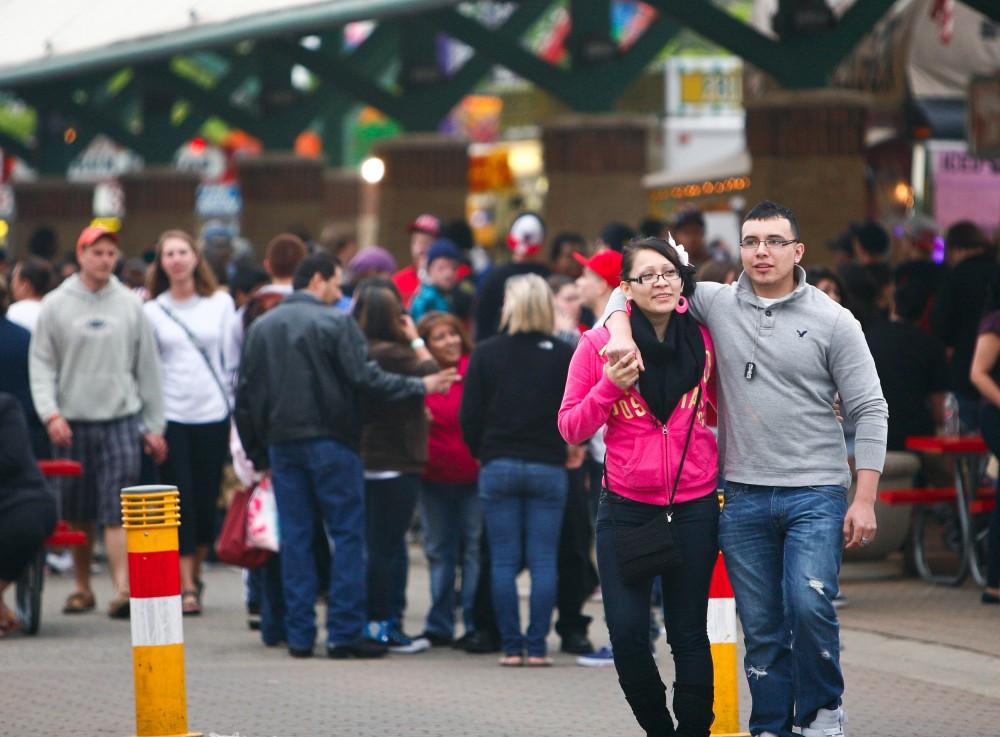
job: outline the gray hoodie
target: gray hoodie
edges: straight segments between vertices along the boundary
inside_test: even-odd
[[[859,324],[852,314],[806,281],[803,268],[795,266],[796,289],[766,307],[755,294],[745,272],[734,285],[700,282],[690,300],[692,316],[707,326],[715,342],[718,363],[720,463],[727,481],[769,486],[850,485],[851,478],[843,432],[831,407],[838,391],[846,414],[856,423],[855,465],[859,469],[882,470],[885,454],[888,412],[873,360]],[[624,307],[624,296],[616,289],[601,321]],[[746,367],[752,356],[755,368],[752,380],[745,379]]]
[[[41,312],[30,345],[30,385],[35,406],[43,424],[58,411],[69,421],[105,421],[121,419],[141,412],[141,421],[147,431],[161,434],[164,429],[164,414],[158,354],[152,330],[144,315],[140,299],[113,277],[105,287],[94,293],[74,274],[43,299]]]

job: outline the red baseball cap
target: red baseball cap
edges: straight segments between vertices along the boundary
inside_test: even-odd
[[[119,241],[117,233],[101,225],[92,225],[83,229],[77,241],[77,248],[88,248],[102,238],[107,238],[113,241],[117,245]]]
[[[612,288],[619,286],[621,280],[622,254],[616,251],[608,249],[600,251],[588,259],[578,252],[572,253],[575,259],[586,268],[594,272],[599,276]]]
[[[407,228],[409,233],[419,232],[427,234],[435,237],[439,236],[441,224],[438,218],[430,214],[420,214]]]

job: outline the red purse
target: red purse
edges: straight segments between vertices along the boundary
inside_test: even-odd
[[[215,547],[217,557],[220,561],[245,568],[253,569],[263,566],[273,554],[269,551],[247,545],[247,523],[249,502],[255,486],[236,492],[227,511],[220,534]]]

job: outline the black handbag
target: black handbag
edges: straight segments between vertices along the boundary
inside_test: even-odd
[[[680,461],[666,509],[648,522],[636,528],[622,528],[615,524],[614,535],[616,557],[621,577],[627,585],[633,585],[675,569],[682,564],[682,556],[675,529],[672,522],[674,501],[697,415],[701,396],[700,384]],[[609,500],[613,524],[615,502]],[[607,478],[605,474],[605,486],[607,489]]]

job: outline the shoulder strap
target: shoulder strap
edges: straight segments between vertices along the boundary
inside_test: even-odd
[[[210,372],[222,395],[228,413],[232,414],[232,409],[230,405],[229,394],[225,388],[221,379],[216,371],[206,350],[202,344],[184,322],[169,308],[157,298],[156,303],[166,316],[181,328],[192,345],[199,353]]]
[[[698,391],[693,406],[692,417],[688,428],[680,462],[678,467],[673,486],[668,503],[668,510],[667,512],[668,520],[672,520],[673,508],[675,498],[684,463],[690,442],[700,405],[700,401],[702,393],[703,382],[699,380]]]

